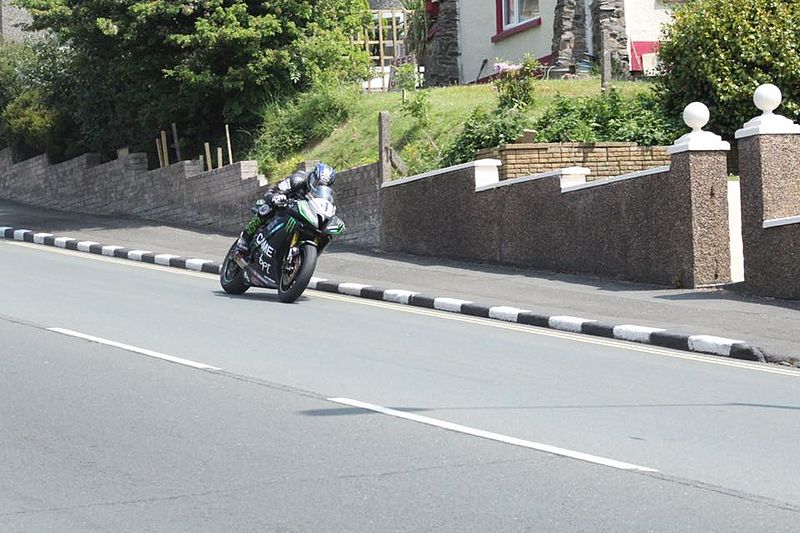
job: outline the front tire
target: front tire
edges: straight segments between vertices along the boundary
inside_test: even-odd
[[[290,303],[295,301],[301,295],[308,285],[314,272],[318,256],[318,250],[314,245],[308,244],[302,244],[295,260],[300,265],[295,265],[291,271],[287,271],[286,265],[284,264],[278,284],[278,296],[280,300],[285,303]]]
[[[244,273],[237,263],[233,259],[236,249],[237,243],[234,242],[227,254],[223,262],[220,272],[220,282],[222,287],[226,293],[238,295],[242,294],[248,290],[249,286],[244,279]]]

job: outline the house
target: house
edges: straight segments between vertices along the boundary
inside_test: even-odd
[[[11,0],[0,0],[0,38],[7,41],[21,41],[27,34],[17,25],[28,23],[31,21],[29,14],[24,10],[11,5]]]
[[[425,62],[430,85],[477,82],[493,74],[493,64],[498,60],[517,62],[528,52],[546,64],[572,65],[588,55],[599,58],[603,31],[607,33],[610,50],[617,63],[633,73],[641,73],[655,67],[657,46],[662,25],[670,21],[673,6],[683,0],[439,0],[436,4],[437,13],[433,22],[430,47]]]

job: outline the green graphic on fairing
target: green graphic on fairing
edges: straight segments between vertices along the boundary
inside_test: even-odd
[[[298,211],[312,226],[316,226],[316,218],[308,209],[305,203],[298,203]]]

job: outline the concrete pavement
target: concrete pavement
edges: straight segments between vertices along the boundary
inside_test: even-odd
[[[760,348],[768,359],[795,364],[800,357],[800,302],[754,297],[744,294],[735,285],[726,289],[679,290],[580,276],[561,274],[351,249],[334,245],[320,259],[316,276],[339,281],[410,290],[491,305],[506,305],[529,310],[545,315],[581,316],[612,324],[636,324],[690,335],[705,334],[741,340]],[[170,227],[147,221],[94,216],[45,210],[0,201],[0,226],[13,226],[98,242],[185,256],[221,260],[234,236],[199,231],[195,229]]]

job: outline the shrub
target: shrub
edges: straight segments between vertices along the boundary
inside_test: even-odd
[[[273,102],[265,106],[262,112],[263,122],[250,157],[255,158],[267,175],[272,174],[277,163],[288,158],[302,149],[329,136],[337,126],[346,121],[360,96],[360,89],[355,85],[334,86],[320,86],[289,101]]]
[[[488,111],[484,108],[479,107],[474,110],[466,122],[462,131],[455,139],[443,152],[441,162],[446,166],[467,162],[472,160],[476,151],[513,142],[519,138],[529,121],[527,117],[516,108]]]
[[[663,110],[657,97],[650,95],[640,95],[631,99],[624,99],[617,90],[613,90],[593,97],[568,99],[558,95],[552,105],[534,122],[533,127],[537,132],[536,138],[537,142],[594,142],[603,141],[636,142],[643,145],[663,145],[670,144],[678,137],[681,130],[677,117],[672,117]]]
[[[46,151],[49,139],[58,121],[58,114],[46,105],[39,90],[24,90],[6,106],[2,113],[2,120],[5,125],[8,138],[16,157],[21,159],[37,155]]]
[[[424,128],[430,124],[430,113],[431,109],[430,94],[426,89],[421,91],[414,91],[409,99],[401,104],[401,113],[412,117],[415,119],[417,126]]]
[[[693,101],[703,101],[711,110],[710,128],[730,138],[741,125],[758,113],[752,102],[753,91],[762,83],[775,83],[784,93],[784,113],[796,118],[800,109],[800,3],[795,0],[696,0],[677,10],[673,22],[666,30],[660,52],[665,71],[660,90],[667,112],[678,116],[687,104]]]
[[[498,106],[502,109],[518,108],[522,109],[535,103],[537,71],[539,67],[539,62],[528,53],[520,65],[512,65],[505,63],[495,63],[495,70],[499,76],[494,80],[494,85],[498,92]]]

